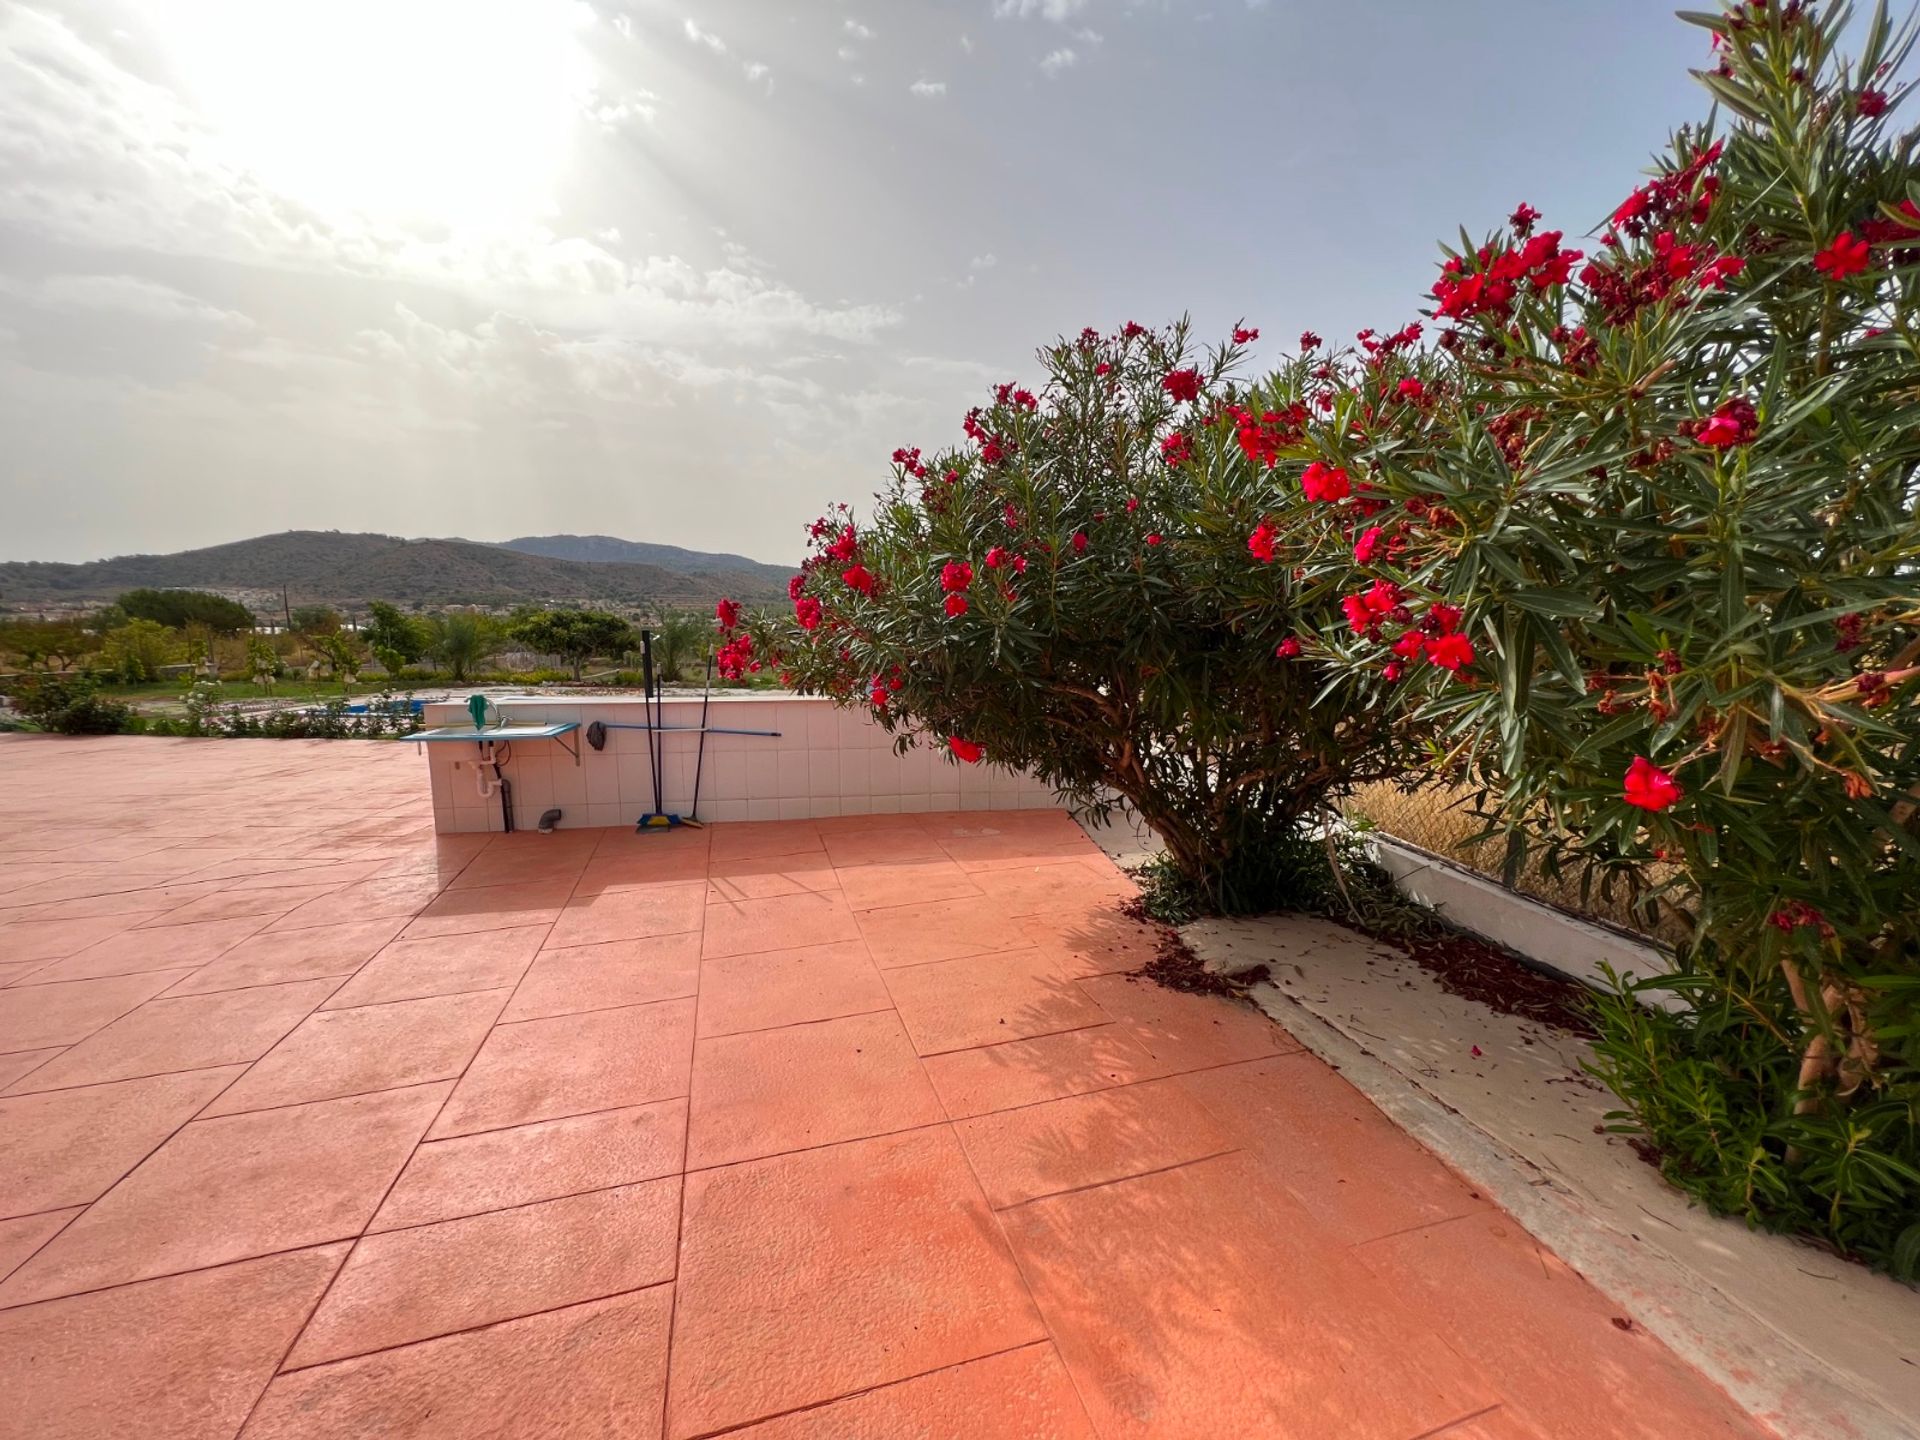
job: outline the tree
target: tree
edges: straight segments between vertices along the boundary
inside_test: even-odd
[[[679,609],[664,611],[658,619],[650,622],[653,656],[657,677],[663,681],[683,679],[690,664],[704,663],[712,630],[706,616],[696,611]]]
[[[248,637],[246,653],[247,666],[255,684],[270,690],[281,671],[282,662],[272,643],[266,636],[257,634]]]
[[[370,621],[361,631],[362,638],[387,671],[394,673],[423,658],[431,638],[425,626],[418,620],[405,614],[389,602],[373,601],[369,603]]]
[[[99,648],[99,639],[81,625],[70,621],[23,620],[0,627],[0,651],[14,655],[29,669],[38,668],[49,660],[62,672],[69,670],[77,660]]]
[[[311,639],[314,648],[327,665],[329,675],[337,679],[348,680],[357,678],[364,655],[363,646],[356,636],[344,630],[337,630],[318,634]]]
[[[428,654],[438,663],[446,667],[453,683],[462,683],[498,649],[500,643],[499,626],[486,614],[468,611],[451,611],[433,617],[428,623],[429,641]]]
[[[1038,395],[1008,384],[964,420],[968,443],[923,459],[917,448],[896,451],[893,478],[862,525],[846,507],[816,523],[789,617],[744,619],[731,601],[720,604],[723,674],[771,664],[795,687],[865,709],[894,734],[929,737],[961,763],[985,761],[1036,773],[1074,805],[1105,814],[1121,796],[1160,833],[1186,882],[1216,907],[1239,912],[1297,901],[1301,862],[1350,786],[1399,774],[1411,754],[1391,683],[1304,654],[1303,640],[1334,628],[1353,560],[1331,556],[1304,568],[1288,533],[1258,523],[1267,493],[1266,429],[1296,430],[1304,416],[1244,412],[1231,378],[1250,333],[1201,355],[1184,321],[1165,332],[1084,333],[1039,352],[1048,379]]]
[[[341,630],[343,623],[340,614],[330,606],[319,604],[294,607],[289,615],[292,632],[307,637],[313,637]]]
[[[252,612],[246,606],[219,594],[195,590],[141,588],[122,593],[116,603],[128,618],[148,619],[171,628],[184,629],[191,624],[200,624],[217,633],[230,634],[253,628],[256,622]]]
[[[540,654],[558,656],[570,665],[574,679],[578,680],[587,661],[595,656],[618,655],[634,645],[633,629],[625,619],[608,613],[583,610],[545,610],[527,613],[516,618],[511,627],[512,638]]]
[[[176,661],[181,649],[180,633],[151,620],[136,618],[108,632],[104,637],[102,652],[107,667],[122,680],[130,684],[149,683],[159,678],[160,668]]]
[[[1321,416],[1288,458],[1368,476],[1380,575],[1422,603],[1449,606],[1486,683],[1436,686],[1423,702],[1454,775],[1472,784],[1517,865],[1528,852],[1638,882],[1650,903],[1677,906],[1695,927],[1677,969],[1604,1006],[1598,1065],[1674,1178],[1716,1209],[1799,1230],[1912,1276],[1920,1266],[1920,579],[1920,415],[1920,172],[1911,138],[1888,128],[1900,95],[1881,91],[1914,39],[1875,10],[1856,64],[1838,56],[1845,7],[1743,6],[1709,18],[1719,66],[1703,78],[1732,127],[1683,129],[1651,180],[1624,200],[1592,259],[1568,249],[1523,205],[1503,231],[1449,256],[1432,290],[1442,349],[1374,343],[1367,354],[1294,362],[1273,383],[1275,404],[1306,395]],[[1391,625],[1326,647],[1358,674],[1394,665],[1402,631]],[[1323,531],[1320,554],[1350,545],[1356,516]],[[1682,1002],[1676,1015],[1632,1003],[1657,988]],[[1654,862],[1678,868],[1679,882],[1648,890]],[[1288,483],[1272,497],[1276,508],[1310,509]]]

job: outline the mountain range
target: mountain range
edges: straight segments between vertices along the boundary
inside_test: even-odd
[[[750,601],[783,595],[789,570],[736,555],[707,553],[601,536],[524,537],[499,544],[457,539],[407,539],[382,534],[329,531],[291,531],[171,554],[121,556],[87,563],[0,561],[0,608],[97,604],[136,587],[205,589],[227,594],[266,616],[280,609],[283,590],[289,602],[356,606],[377,599],[408,605],[598,604],[627,606],[708,604],[723,594]]]

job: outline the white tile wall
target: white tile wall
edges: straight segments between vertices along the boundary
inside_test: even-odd
[[[707,724],[738,729],[778,729],[779,737],[708,735],[699,788],[698,817],[715,821],[808,818],[843,815],[1038,808],[1056,803],[1049,788],[1028,776],[987,764],[964,766],[926,746],[895,755],[892,738],[860,712],[843,711],[824,700],[714,698]],[[516,825],[531,829],[548,806],[562,808],[562,828],[628,826],[653,805],[653,782],[644,730],[609,730],[605,749],[596,753],[585,743],[584,726],[594,721],[643,724],[647,713],[638,697],[560,703],[532,697],[497,702],[507,722],[580,721],[578,766],[558,742],[519,741],[502,773],[513,783]],[[498,796],[483,799],[475,789],[474,747],[459,743],[423,744],[433,793],[436,829],[446,832],[498,831],[502,825]],[[661,735],[666,811],[690,813],[700,736],[668,730]],[[699,725],[700,700],[667,700],[662,706],[664,725]],[[429,726],[465,724],[468,718],[462,703],[427,706]]]

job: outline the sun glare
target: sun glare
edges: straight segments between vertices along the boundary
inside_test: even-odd
[[[592,22],[591,11],[563,0],[333,0],[321,7],[298,7],[269,0],[177,0],[156,13],[168,59],[226,157],[289,196],[333,218],[357,213],[430,226],[489,228],[536,219],[545,213],[595,75],[580,32]]]

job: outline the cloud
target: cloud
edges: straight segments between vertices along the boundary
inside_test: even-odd
[[[1061,72],[1078,64],[1078,54],[1071,48],[1063,47],[1054,50],[1041,59],[1038,67],[1049,77],[1057,76]]]
[[[89,254],[191,257],[296,274],[424,286],[489,306],[512,305],[553,323],[583,329],[653,327],[666,343],[773,345],[798,335],[864,343],[901,321],[896,309],[871,303],[821,303],[760,270],[729,262],[704,269],[673,253],[633,256],[603,235],[566,232],[532,218],[502,220],[480,231],[421,227],[355,211],[317,212],[231,160],[201,116],[172,91],[134,74],[56,19],[17,9],[0,17],[0,222],[43,242]],[[70,281],[59,302],[155,312],[195,302],[153,282],[122,275]],[[596,124],[642,123],[654,100],[645,90],[591,96],[585,115]],[[145,268],[116,257],[115,270]],[[715,48],[700,30],[700,48]]]
[[[974,49],[974,43],[969,34],[963,33],[959,38],[959,44],[964,53],[971,55]]]
[[[921,98],[940,98],[946,95],[948,87],[946,82],[918,79],[909,86],[910,93]]]
[[[972,271],[978,272],[993,269],[998,263],[997,256],[991,252],[971,258],[968,263],[968,268]]]
[[[609,98],[595,90],[583,106],[584,111],[603,131],[614,132],[634,123],[652,124],[656,117],[659,97],[645,90],[635,90],[615,98]]]
[[[683,32],[688,41],[705,48],[722,57],[733,58],[733,52],[726,42],[714,32],[703,30],[691,17],[683,21]],[[769,65],[756,61],[740,61],[742,71],[749,83],[757,84],[765,80],[768,93],[772,91],[771,71]]]
[[[685,36],[690,42],[703,45],[719,54],[725,55],[730,53],[726,43],[716,34],[702,30],[692,18],[686,18],[683,27]]]
[[[38,308],[67,313],[96,313],[165,323],[231,330],[253,329],[253,322],[243,314],[216,306],[165,284],[127,274],[55,274],[33,283],[0,276],[0,293]]]
[[[1014,18],[1023,20],[1037,16],[1057,24],[1063,24],[1086,7],[1087,0],[994,0],[993,13],[996,18]]]
[[[848,34],[862,40],[872,40],[875,36],[875,31],[853,18],[849,17],[843,21],[843,30]]]

